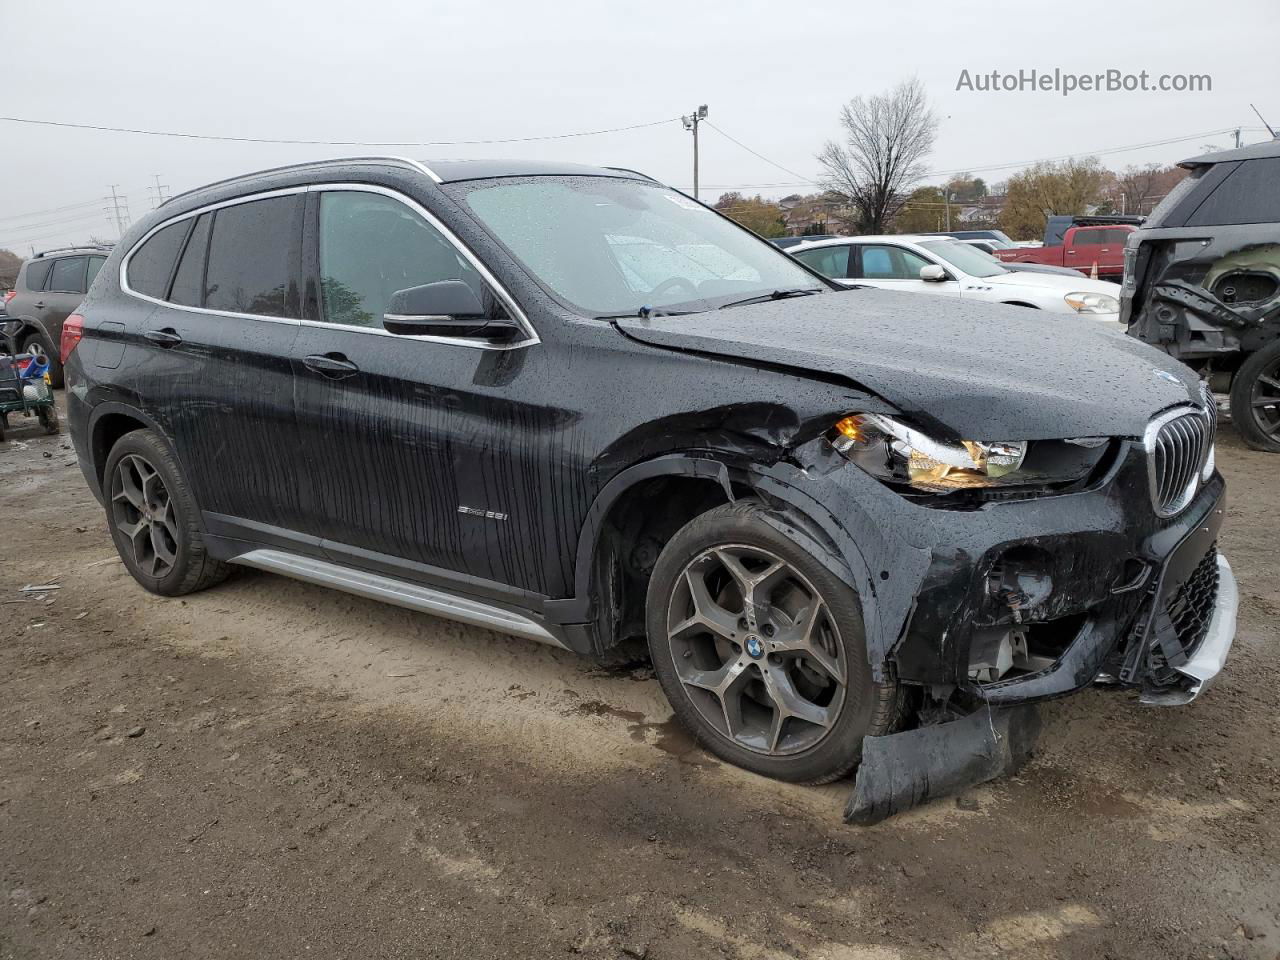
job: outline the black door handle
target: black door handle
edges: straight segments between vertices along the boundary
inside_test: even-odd
[[[305,367],[328,378],[337,380],[352,376],[359,372],[358,365],[348,360],[342,353],[331,353],[322,355],[310,355],[304,358],[303,362]]]
[[[33,306],[39,309],[43,309],[46,305],[45,301],[41,300],[34,303]]]
[[[148,331],[143,334],[144,337],[153,343],[165,348],[169,348],[177,345],[183,342],[181,337],[171,328],[162,328],[164,329]]]

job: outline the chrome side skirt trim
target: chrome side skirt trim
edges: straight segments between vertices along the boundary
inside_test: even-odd
[[[440,590],[274,549],[255,549],[233,558],[230,562],[255,568],[406,608],[567,649],[564,644],[544,627],[528,617],[475,599],[461,597]]]

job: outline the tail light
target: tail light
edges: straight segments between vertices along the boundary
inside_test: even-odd
[[[63,323],[60,342],[60,361],[64,366],[67,362],[69,357],[81,340],[83,335],[84,318],[78,314],[71,314]]]
[[[10,290],[4,293],[3,302],[7,305],[16,295],[16,290]]]

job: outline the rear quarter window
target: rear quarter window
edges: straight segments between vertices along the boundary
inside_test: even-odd
[[[132,253],[127,270],[128,285],[133,291],[157,299],[165,300],[176,259],[191,225],[191,220],[183,220],[165,227],[154,234]]]
[[[44,291],[46,281],[53,264],[53,260],[33,260],[28,262],[23,278],[22,287],[30,291]]]
[[[1187,226],[1200,226],[1280,222],[1280,157],[1248,160],[1242,163],[1209,195],[1188,220]]]

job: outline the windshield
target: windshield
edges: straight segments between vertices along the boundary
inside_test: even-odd
[[[1011,272],[991,255],[970,245],[951,239],[921,240],[919,245],[954,267],[961,272],[975,277],[984,278]]]
[[[599,177],[532,177],[469,185],[462,199],[489,230],[552,292],[586,316],[632,315],[646,307],[677,310],[706,310],[756,295],[799,289],[827,289],[819,280],[778,249],[669,188],[637,181]]]

